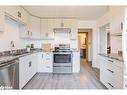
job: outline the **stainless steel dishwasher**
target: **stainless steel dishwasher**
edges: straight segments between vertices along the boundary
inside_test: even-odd
[[[17,59],[4,63],[0,64],[0,89],[19,89],[19,60]]]

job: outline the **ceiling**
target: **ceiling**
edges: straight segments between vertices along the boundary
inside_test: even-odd
[[[93,20],[97,19],[103,15],[104,15],[104,13],[108,11],[109,7],[107,6],[22,6],[31,14],[39,17],[46,18],[75,18],[89,20]]]

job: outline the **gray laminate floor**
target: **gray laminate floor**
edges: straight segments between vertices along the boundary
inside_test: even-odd
[[[99,80],[99,70],[94,68],[94,69],[89,65],[88,64],[84,64],[84,60],[81,60],[81,70],[79,74],[51,74],[37,73],[28,83],[23,89],[106,89],[106,88]]]

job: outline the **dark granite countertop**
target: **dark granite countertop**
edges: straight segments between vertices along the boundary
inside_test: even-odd
[[[17,59],[21,57],[23,57],[34,53],[41,52],[53,52],[53,49],[48,51],[47,51],[40,49],[34,49],[29,52],[26,52],[21,54],[17,54],[13,55],[9,54],[11,52],[9,51],[4,51],[7,52],[6,55],[0,55],[0,64],[7,62],[12,60]],[[72,52],[78,52],[80,50],[75,49],[71,49]]]
[[[10,61],[15,59],[29,55],[35,53],[43,51],[41,50],[32,50],[31,52],[25,53],[18,55],[6,55],[0,56],[0,64]]]
[[[123,56],[121,55],[116,54],[118,53],[107,54],[103,53],[99,53],[99,55],[113,59],[123,62]]]
[[[0,59],[0,64],[5,63],[9,61],[11,61],[18,58],[17,56],[1,56]]]

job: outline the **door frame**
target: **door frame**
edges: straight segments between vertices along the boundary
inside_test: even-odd
[[[85,50],[86,58],[86,62],[88,65],[88,32],[82,32],[78,31],[78,35],[80,33],[81,34],[85,34],[86,36],[86,52]]]

